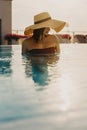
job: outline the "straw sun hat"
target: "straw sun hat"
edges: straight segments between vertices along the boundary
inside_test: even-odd
[[[44,28],[45,27],[49,27],[56,31],[57,32],[61,31],[65,25],[66,23],[66,22],[58,20],[52,19],[49,13],[47,12],[43,12],[34,16],[34,24],[25,28],[24,33],[26,35],[32,34],[34,29]]]

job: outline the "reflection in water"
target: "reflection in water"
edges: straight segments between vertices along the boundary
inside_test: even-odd
[[[12,47],[10,46],[0,46],[0,75],[3,75],[8,76],[12,73],[11,66],[11,61],[12,51],[11,53]]]
[[[32,64],[32,77],[35,83],[39,83],[41,85],[46,85],[48,83],[46,82],[48,78],[48,72],[47,65],[45,64],[38,65],[36,64]]]
[[[48,67],[53,65],[56,64],[59,59],[59,56],[57,55],[44,56],[38,55],[40,56],[29,56],[26,61],[26,68],[25,72],[28,77],[32,76],[33,81],[39,85],[44,86],[49,84],[49,78]],[[32,69],[32,71],[29,70]]]

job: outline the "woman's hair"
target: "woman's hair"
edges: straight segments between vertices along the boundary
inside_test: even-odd
[[[39,29],[35,29],[33,32],[33,37],[36,42],[38,42],[40,40],[40,36],[43,35],[43,32],[45,28],[41,28]]]

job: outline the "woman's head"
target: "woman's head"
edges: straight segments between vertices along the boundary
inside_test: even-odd
[[[40,40],[40,36],[43,35],[44,29],[46,28],[41,28],[39,29],[35,29],[33,32],[33,37],[36,42],[38,42]]]
[[[50,29],[51,28],[46,27],[48,28],[44,28],[36,29],[33,31],[33,37],[36,42],[38,42],[42,36],[43,37],[45,35],[47,35]]]

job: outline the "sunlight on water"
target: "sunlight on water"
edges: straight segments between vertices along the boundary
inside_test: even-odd
[[[46,57],[47,56],[26,57],[21,55],[21,45],[7,46],[1,46],[0,49],[0,130],[33,130],[35,129],[42,130],[86,130],[87,128],[87,95],[86,97],[87,89],[87,45],[85,44],[61,44],[60,47],[61,47],[61,51],[60,55],[54,55]]]

